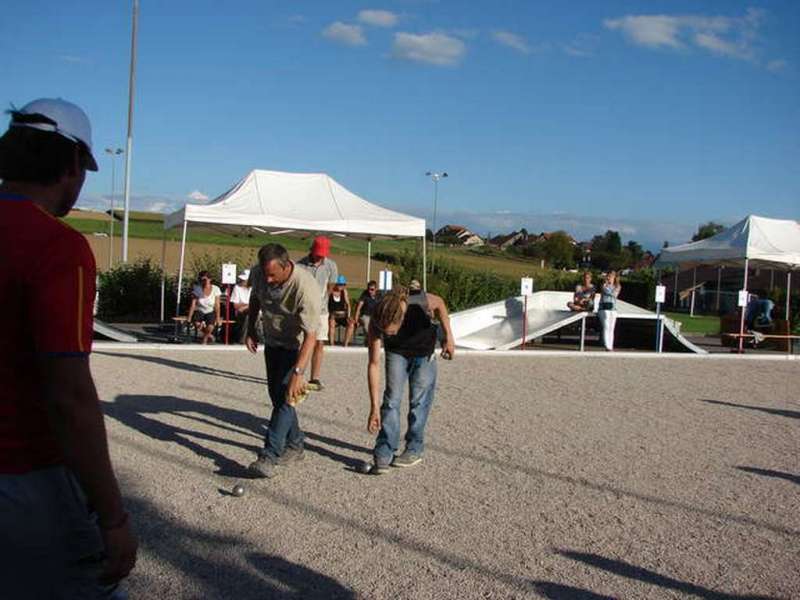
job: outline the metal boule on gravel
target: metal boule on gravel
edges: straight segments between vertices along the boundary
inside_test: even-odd
[[[370,473],[372,466],[371,464],[365,461],[361,461],[357,466],[357,470],[359,473],[366,474]]]
[[[232,495],[236,497],[240,497],[243,496],[245,492],[245,488],[240,484],[237,484],[233,486],[232,491]]]

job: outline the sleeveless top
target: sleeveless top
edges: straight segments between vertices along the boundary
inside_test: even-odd
[[[344,297],[344,293],[334,294],[336,293],[331,293],[328,298],[328,312],[332,314],[338,312],[347,312],[347,305]]]
[[[409,294],[406,312],[401,327],[396,335],[383,337],[385,350],[401,355],[407,358],[427,357],[434,353],[436,340],[436,328],[431,319],[427,298],[424,291]]]
[[[615,286],[607,284],[603,284],[601,288],[600,310],[616,310],[616,290]]]

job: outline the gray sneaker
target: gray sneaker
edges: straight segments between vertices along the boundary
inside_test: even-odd
[[[304,448],[293,448],[287,446],[283,454],[278,459],[276,464],[283,466],[296,462],[304,461]]]
[[[395,458],[392,464],[393,466],[402,468],[414,466],[418,464],[422,461],[422,456],[408,451],[405,451],[399,456]]]
[[[267,458],[263,456],[260,456],[248,466],[248,471],[254,478],[272,478],[275,474],[275,464]]]
[[[369,474],[376,475],[381,475],[389,472],[390,468],[390,464],[377,461],[375,461],[370,469]]]

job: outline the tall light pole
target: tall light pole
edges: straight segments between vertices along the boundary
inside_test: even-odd
[[[133,14],[131,48],[131,57],[129,77],[129,98],[127,139],[125,169],[124,202],[123,235],[122,260],[125,264],[128,259],[128,241],[130,198],[131,165],[132,143],[133,113],[137,48],[138,15],[139,9],[139,0],[133,0]]]
[[[428,171],[425,175],[432,179],[434,183],[434,204],[432,228],[432,242],[431,263],[431,267],[433,270],[435,258],[436,238],[437,204],[438,206],[438,184],[440,179],[448,177],[447,171],[440,173]]]
[[[120,148],[105,148],[105,152],[111,156],[112,165],[111,186],[110,209],[109,242],[109,269],[113,268],[113,260],[114,214],[115,190],[115,159],[117,155],[121,154],[125,151]]]

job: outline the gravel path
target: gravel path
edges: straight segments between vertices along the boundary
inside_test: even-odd
[[[451,363],[439,362],[439,389],[429,424],[425,459],[420,466],[376,477],[357,474],[353,466],[370,457],[372,438],[366,431],[366,354],[328,353],[323,372],[328,389],[308,399],[299,409],[308,442],[305,462],[281,469],[276,480],[246,481],[243,470],[260,444],[267,407],[262,358],[239,352],[100,350],[93,355],[93,369],[106,414],[113,456],[141,541],[140,560],[128,583],[131,598],[407,598],[411,599],[520,598],[800,598],[800,364],[793,362],[727,361],[672,359],[459,356]],[[241,499],[227,493],[240,480],[247,490]]]

